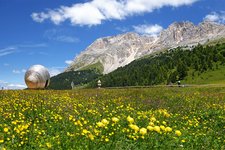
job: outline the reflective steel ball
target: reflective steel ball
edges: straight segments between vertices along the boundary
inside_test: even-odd
[[[25,76],[25,82],[28,88],[30,89],[34,89],[45,88],[49,85],[50,81],[50,75],[48,71],[44,66],[40,65],[35,65],[31,67],[26,71]]]

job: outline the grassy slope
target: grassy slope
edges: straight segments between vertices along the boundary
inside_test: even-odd
[[[188,73],[188,75],[182,82],[186,84],[225,84],[225,66],[218,66],[218,69],[210,70],[207,71],[198,75],[198,72],[196,72],[194,73],[194,77],[192,77],[193,70],[190,70]],[[225,38],[222,38],[215,40],[205,43],[205,45],[214,45],[218,44],[225,43]]]
[[[214,45],[222,43],[225,43],[225,38],[221,38],[211,41],[208,42],[204,44],[206,45]]]
[[[199,76],[197,71],[196,73],[195,71],[194,76],[193,78],[192,76],[192,72],[194,71],[189,71],[188,75],[185,79],[184,81],[183,79],[183,83],[190,84],[225,84],[225,66],[219,66],[218,69],[210,70],[207,71],[202,73]]]
[[[97,63],[86,66],[78,70],[85,70],[96,69],[97,72],[101,73],[105,70],[104,69],[103,65],[99,62],[97,62]]]

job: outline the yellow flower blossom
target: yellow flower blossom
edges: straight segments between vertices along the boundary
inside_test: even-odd
[[[0,139],[0,143],[3,143],[4,141],[4,139]]]
[[[165,130],[165,126],[161,125],[160,128],[164,131]]]
[[[150,127],[151,126],[154,126],[154,123],[153,122],[149,122]]]
[[[105,138],[105,142],[109,142],[109,139],[107,138]]]
[[[172,130],[172,128],[168,127],[166,127],[165,130],[167,132],[171,132]]]
[[[176,130],[175,133],[177,136],[181,136],[182,133],[178,130]]]
[[[101,122],[105,125],[109,124],[109,121],[105,119],[104,118]]]
[[[94,140],[94,135],[93,134],[89,134],[88,137],[92,140]]]
[[[104,127],[105,125],[101,122],[97,122],[97,126],[100,127]]]
[[[4,129],[4,132],[8,132],[9,130],[6,126]]]
[[[139,130],[139,127],[136,125],[131,124],[128,126],[136,132],[140,131]]]
[[[51,143],[46,143],[46,145],[49,149],[50,148],[52,147]]]
[[[134,124],[134,119],[132,117],[128,116],[127,119],[128,122],[132,124],[133,122]]]
[[[141,128],[140,130],[140,134],[143,135],[147,134],[147,129],[145,128]]]
[[[155,122],[156,120],[156,118],[155,117],[151,117],[150,120],[150,121]]]
[[[113,117],[112,120],[112,121],[116,123],[120,120],[116,117]]]
[[[158,126],[154,126],[154,131],[155,131],[159,133],[160,131],[160,127]]]
[[[85,134],[89,133],[89,131],[85,129],[83,129],[82,133]]]
[[[155,128],[151,126],[147,126],[147,128],[149,131],[153,131],[154,129]]]

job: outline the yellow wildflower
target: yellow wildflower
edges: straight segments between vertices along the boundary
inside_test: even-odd
[[[165,126],[161,125],[160,128],[163,130],[165,130]]]
[[[128,126],[136,132],[140,131],[139,130],[139,127],[136,125],[131,124]]]
[[[147,129],[145,128],[141,128],[140,130],[140,134],[144,135],[147,134]]]
[[[87,134],[89,131],[85,129],[84,128],[82,132],[84,133],[82,134]]]
[[[132,124],[134,121],[134,119],[132,117],[128,116],[127,119],[128,122]]]
[[[91,134],[89,134],[88,137],[92,140],[94,140],[94,136]]]
[[[172,130],[172,128],[168,127],[166,127],[165,130],[167,132],[171,132]]]
[[[104,139],[106,140],[104,141],[109,142],[109,139],[107,138]]]
[[[176,130],[175,133],[177,136],[181,136],[182,133],[178,130]]]
[[[151,117],[150,119],[153,123],[154,121],[155,123],[156,119],[155,117]]]
[[[50,148],[52,147],[51,143],[46,143],[46,145],[49,149]]]
[[[104,127],[104,124],[102,122],[98,122],[97,125],[99,127]]]
[[[0,139],[0,143],[3,143],[4,141],[4,139]]]
[[[153,131],[155,129],[151,126],[147,126],[147,128],[149,131]]]
[[[112,121],[116,123],[117,122],[120,120],[116,117],[114,117],[113,116]]]
[[[154,131],[155,131],[159,133],[160,131],[160,127],[158,126],[154,126]]]
[[[101,122],[105,125],[110,124],[108,123],[110,122],[105,119],[104,118]]]
[[[154,126],[154,123],[152,122],[149,123],[150,126]]]
[[[4,132],[8,132],[9,129],[6,127],[4,128]]]

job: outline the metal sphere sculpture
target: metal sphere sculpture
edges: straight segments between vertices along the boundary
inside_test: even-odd
[[[42,88],[42,89],[47,87],[49,85],[50,81],[50,75],[48,71],[44,66],[40,65],[35,65],[31,67],[26,71],[25,76],[25,82],[28,88],[31,89],[38,89]]]

